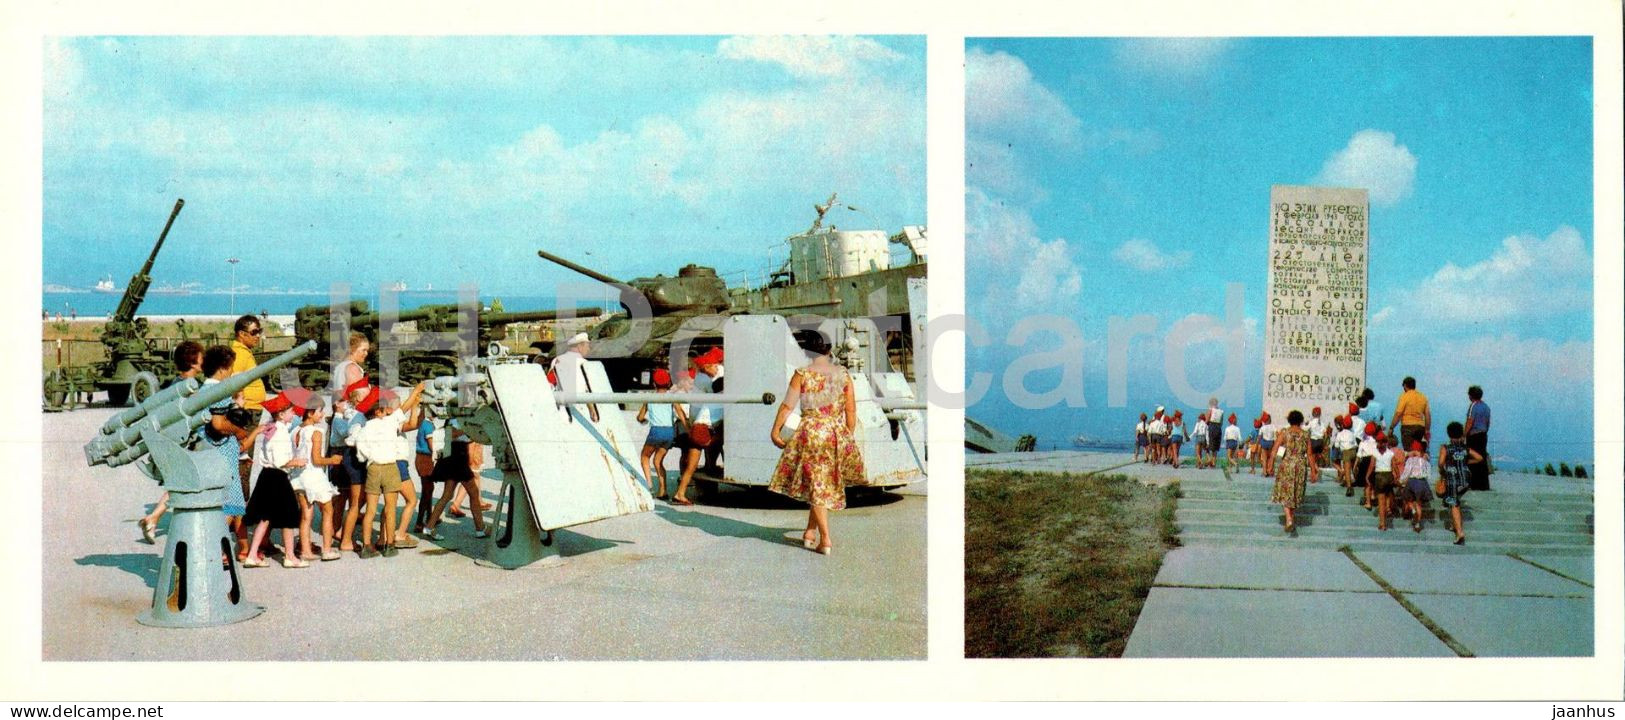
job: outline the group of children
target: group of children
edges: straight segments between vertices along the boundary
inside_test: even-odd
[[[262,403],[263,416],[241,406],[241,396],[211,406],[211,419],[193,437],[194,448],[213,447],[230,457],[231,477],[222,479],[227,494],[222,509],[239,539],[238,562],[245,568],[265,567],[274,548],[267,542],[270,530],[281,530],[283,567],[308,568],[311,562],[340,560],[343,551],[357,551],[362,558],[397,555],[398,549],[418,546],[406,527],[433,539],[444,539],[435,529],[443,513],[465,516],[456,506],[468,499],[478,539],[486,537],[477,476],[483,453],[451,420],[440,432],[419,404],[425,384],[418,384],[404,400],[366,384],[334,393],[330,422],[322,396],[301,387],[289,388]],[[230,377],[236,352],[230,347],[203,348],[189,341],[176,348],[175,361],[183,380],[202,376],[206,385]],[[144,539],[154,542],[160,516],[165,512],[167,495],[139,522]],[[417,432],[416,460],[422,488],[422,503],[411,483],[407,463],[415,451],[406,434]],[[253,461],[247,497],[236,472],[240,452]],[[366,354],[365,337],[352,338],[352,356]],[[429,509],[436,482],[448,483],[438,503]],[[375,518],[381,514],[381,534],[374,544]],[[319,512],[319,543],[314,525]]]
[[[1394,516],[1410,520],[1414,532],[1422,532],[1423,506],[1437,495],[1444,506],[1450,508],[1456,545],[1465,543],[1460,500],[1468,488],[1469,464],[1485,462],[1482,454],[1466,446],[1461,422],[1448,425],[1449,443],[1440,449],[1436,462],[1431,462],[1425,440],[1413,441],[1410,448],[1399,448],[1397,439],[1382,431],[1378,421],[1360,422],[1361,405],[1351,404],[1349,413],[1324,422],[1320,407],[1315,407],[1302,427],[1310,439],[1310,482],[1318,482],[1322,467],[1334,468],[1347,497],[1353,497],[1355,486],[1364,486],[1362,506],[1376,513],[1379,530],[1387,530]],[[1253,431],[1243,438],[1235,414],[1230,414],[1221,432],[1213,432],[1220,415],[1216,405],[1197,415],[1193,430],[1187,434],[1182,410],[1167,413],[1160,405],[1150,416],[1142,413],[1136,426],[1135,460],[1180,467],[1180,445],[1189,440],[1195,440],[1196,468],[1215,467],[1222,451],[1229,470],[1235,473],[1244,461],[1250,473],[1273,477],[1279,452],[1275,440],[1279,427],[1267,411],[1253,421]],[[1438,471],[1438,483],[1433,482],[1435,467]]]
[[[1230,428],[1220,431],[1223,414],[1214,402],[1208,409],[1195,415],[1195,421],[1188,432],[1182,409],[1167,414],[1164,407],[1159,406],[1149,415],[1142,413],[1135,429],[1135,459],[1154,464],[1166,464],[1178,469],[1181,465],[1181,446],[1188,441],[1194,444],[1195,468],[1215,468],[1222,453],[1228,453],[1233,466],[1240,436],[1234,425],[1236,419],[1234,413],[1229,416]]]

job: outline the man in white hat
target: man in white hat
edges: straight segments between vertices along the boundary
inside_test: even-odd
[[[566,341],[567,351],[558,355],[549,367],[549,371],[557,378],[556,382],[561,391],[574,394],[590,392],[582,367],[590,350],[589,336],[584,332],[578,332]],[[598,422],[598,414],[595,406],[588,405],[592,421]]]

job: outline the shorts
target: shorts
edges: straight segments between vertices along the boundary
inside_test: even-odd
[[[1260,445],[1261,449],[1267,452],[1274,450],[1274,440],[1261,440]]]
[[[1228,450],[1233,451],[1237,449],[1237,441],[1232,439],[1233,440],[1225,440],[1224,447]]]
[[[675,429],[671,426],[651,426],[645,441],[645,446],[653,447],[663,449],[668,449],[672,447],[675,440]]]
[[[1333,464],[1340,463],[1342,458],[1342,453],[1339,448],[1333,447],[1331,450],[1330,459]]]
[[[1149,444],[1147,437],[1143,434],[1138,434],[1136,437],[1136,446],[1142,448],[1147,447]]]
[[[690,441],[695,448],[705,448],[711,446],[714,441],[713,429],[711,425],[706,423],[696,423],[691,426],[689,435]]]
[[[396,463],[368,463],[364,490],[369,495],[400,492],[402,485],[402,480],[398,469],[403,460]]]
[[[1431,500],[1433,496],[1429,481],[1424,477],[1413,477],[1406,480],[1401,496],[1404,501],[1427,502]]]
[[[1153,436],[1153,444],[1160,447],[1168,446],[1169,440],[1168,436],[1161,435]]]
[[[436,463],[434,458],[431,454],[423,453],[416,453],[414,460],[414,466],[420,480],[431,480],[434,473]]]
[[[399,472],[399,479],[403,482],[408,481],[410,477],[410,472],[408,468],[408,464],[406,460],[399,460],[395,462]]]
[[[1322,440],[1311,440],[1310,446],[1312,452],[1318,456],[1324,454],[1325,450],[1325,442]]]
[[[1372,485],[1378,493],[1388,492],[1395,488],[1395,480],[1392,472],[1383,472],[1379,471],[1374,473],[1372,481]]]
[[[345,490],[354,485],[364,485],[366,473],[365,464],[357,457],[355,449],[350,447],[344,447],[343,449],[334,453],[340,457],[340,462],[334,468],[334,472],[330,473],[330,480],[339,490]]]

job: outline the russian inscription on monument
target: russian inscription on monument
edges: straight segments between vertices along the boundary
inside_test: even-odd
[[[1365,365],[1369,207],[1367,190],[1275,185],[1271,189],[1269,268],[1263,390],[1264,408],[1275,422],[1284,424],[1288,410],[1299,409],[1308,418],[1311,408],[1321,406],[1325,421],[1343,412],[1365,385]]]

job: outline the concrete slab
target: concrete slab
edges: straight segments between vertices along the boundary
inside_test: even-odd
[[[1383,592],[1381,588],[1343,554],[1331,550],[1225,548],[1207,546],[1180,548],[1167,553],[1154,584],[1163,586],[1176,585],[1264,589]]]
[[[1356,556],[1391,585],[1403,592],[1509,595],[1538,595],[1559,597],[1589,596],[1592,589],[1503,555],[1461,555],[1448,558],[1412,553],[1356,552]]]
[[[1593,652],[1593,601],[1588,599],[1468,596],[1448,595],[1407,595],[1407,599],[1459,642],[1479,657],[1558,657],[1591,656]]]
[[[1594,558],[1590,556],[1579,557],[1550,555],[1522,555],[1525,559],[1561,573],[1571,578],[1594,584]]]
[[[1125,650],[1124,657],[1152,658],[1243,657],[1455,657],[1454,653],[1385,593],[1219,590],[1153,587]]]

